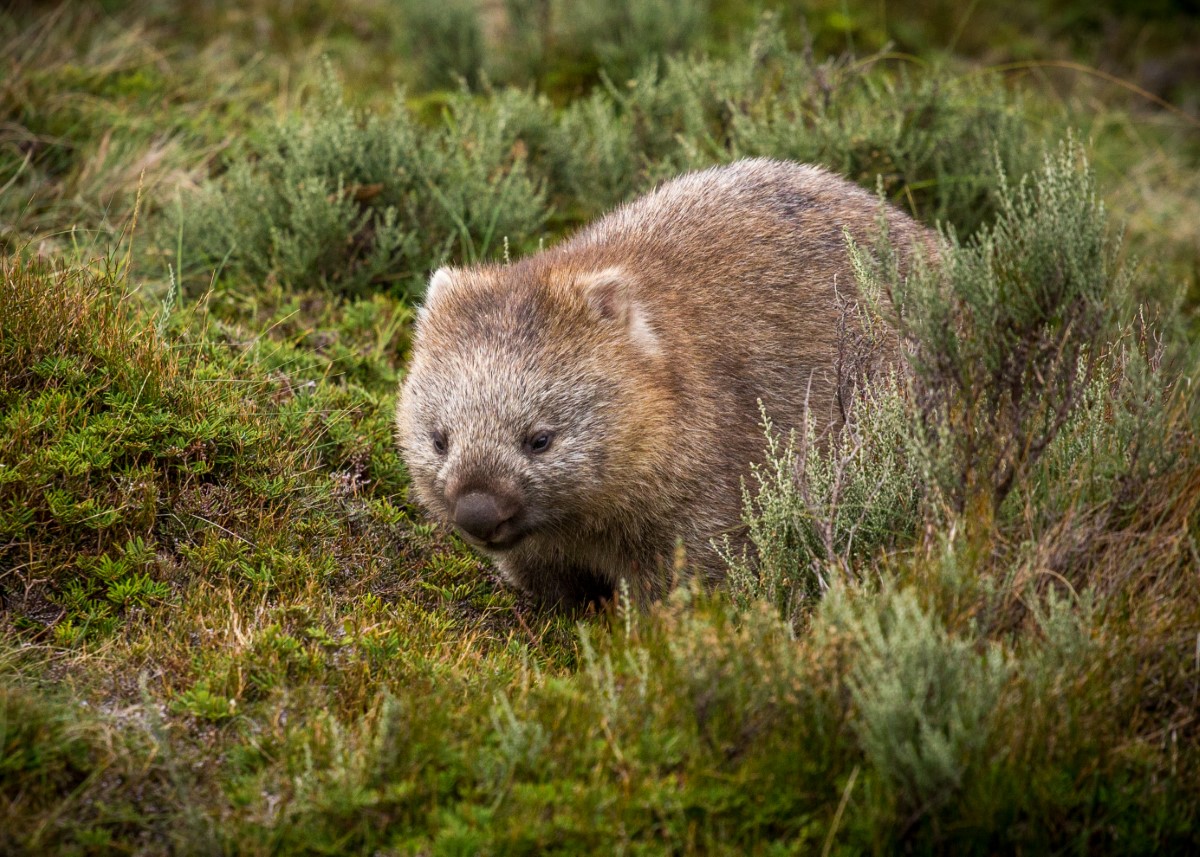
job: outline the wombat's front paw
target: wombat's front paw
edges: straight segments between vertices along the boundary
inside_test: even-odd
[[[592,609],[601,610],[615,598],[615,586],[595,573],[567,566],[553,567],[539,564],[505,568],[505,576],[517,586],[527,592],[540,607],[553,610],[572,612]]]

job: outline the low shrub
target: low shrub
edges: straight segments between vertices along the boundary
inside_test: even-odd
[[[261,283],[271,277],[291,287],[327,289],[348,296],[383,290],[403,295],[415,290],[428,274],[450,255],[475,261],[497,252],[506,236],[526,241],[546,218],[544,195],[529,171],[511,119],[512,110],[505,98],[479,107],[467,99],[456,101],[437,130],[421,129],[400,96],[387,113],[367,115],[348,106],[330,71],[309,117],[268,126],[248,157],[231,163],[228,173],[183,209],[181,222],[171,225],[169,235],[182,234],[187,251],[207,268]]]
[[[350,108],[329,72],[311,109],[303,116],[267,126],[227,170],[186,203],[161,242],[168,253],[181,243],[189,272],[218,270],[225,279],[277,280],[290,288],[325,288],[348,296],[383,290],[401,296],[416,294],[428,273],[445,261],[474,262],[534,249],[544,237],[541,229],[568,229],[680,172],[744,156],[759,155],[819,162],[874,188],[878,181],[890,199],[930,222],[942,218],[967,235],[994,216],[995,161],[1019,175],[1029,161],[1028,133],[1011,97],[995,81],[900,75],[841,63],[815,64],[805,53],[789,50],[766,26],[742,56],[731,59],[674,59],[645,65],[628,81],[605,77],[603,86],[559,111],[545,99],[507,89],[480,99],[465,93],[448,95],[440,116],[426,123],[400,95],[387,111],[369,114]]]

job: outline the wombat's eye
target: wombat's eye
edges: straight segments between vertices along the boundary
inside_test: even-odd
[[[440,431],[433,431],[431,435],[432,444],[435,450],[438,454],[445,454],[448,449],[448,444],[447,439],[444,433]]]
[[[550,447],[553,437],[553,433],[549,431],[542,431],[533,435],[526,441],[525,446],[527,451],[535,454],[544,452]]]

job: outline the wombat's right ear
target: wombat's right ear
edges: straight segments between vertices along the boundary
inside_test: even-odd
[[[645,310],[635,299],[632,293],[630,275],[625,271],[616,267],[594,272],[581,278],[580,282],[588,303],[600,318],[624,330],[634,344],[648,354],[658,355],[660,351],[659,338]]]

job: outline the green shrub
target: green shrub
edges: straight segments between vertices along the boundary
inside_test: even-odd
[[[401,41],[404,47],[404,56],[417,68],[413,86],[422,89],[457,88],[462,82],[477,86],[486,61],[484,37],[478,0],[403,0],[398,4],[403,30]]]
[[[764,56],[769,59],[770,80],[778,80],[773,97],[739,98],[731,100],[730,149],[736,156],[767,156],[818,163],[870,188],[878,185],[890,200],[926,223],[950,222],[962,236],[971,234],[995,215],[998,201],[995,164],[997,157],[1007,175],[1020,175],[1033,166],[1033,151],[1019,96],[983,75],[959,76],[935,69],[926,71],[868,69],[848,58],[817,63],[809,53],[783,50],[764,36]]]
[[[743,79],[741,65],[670,58],[661,65],[648,62],[630,79],[603,78],[603,87],[567,106],[559,117],[550,144],[549,164],[552,184],[572,215],[581,220],[589,219],[659,182],[690,169],[708,167],[726,158],[721,142],[720,120],[724,100]]]
[[[631,79],[603,77],[603,86],[557,112],[545,99],[509,90],[478,99],[462,93],[445,97],[442,115],[426,127],[400,97],[385,112],[368,114],[350,109],[330,75],[307,116],[268,126],[229,169],[183,206],[182,220],[164,232],[173,247],[179,233],[192,270],[199,261],[210,271],[353,295],[381,289],[411,295],[431,269],[449,260],[470,262],[495,257],[506,239],[518,253],[536,247],[539,230],[556,208],[556,228],[572,227],[677,173],[752,154],[822,163],[869,186],[881,185],[889,197],[925,220],[945,219],[967,234],[989,220],[995,209],[996,159],[1017,174],[1029,163],[1028,132],[1013,100],[994,79],[954,79],[941,73],[911,76],[837,64],[814,65],[803,53],[790,50],[765,25],[760,35],[735,59],[673,59],[643,64]]]
[[[581,199],[593,204],[579,216],[591,216],[656,182],[683,171],[739,157],[768,156],[821,164],[872,189],[880,185],[890,200],[927,222],[946,221],[966,236],[991,220],[996,211],[997,157],[1008,174],[1020,175],[1035,165],[1031,135],[1018,98],[989,76],[956,77],[944,71],[896,72],[867,63],[833,61],[817,64],[808,53],[788,48],[769,16],[749,44],[731,59],[675,58],[642,66],[632,79],[605,78],[605,87],[567,106],[558,122],[559,136],[551,146],[551,187],[577,206]]]
[[[262,281],[271,277],[296,288],[325,288],[348,296],[386,289],[402,295],[418,289],[425,276],[449,257],[475,262],[495,253],[505,237],[527,242],[546,217],[543,194],[529,173],[511,121],[516,106],[504,98],[482,106],[465,97],[454,101],[437,129],[421,129],[400,96],[387,113],[366,115],[347,106],[332,73],[327,74],[310,118],[288,120],[268,128],[246,158],[234,162],[225,176],[184,208],[182,221],[169,232],[181,231],[189,254],[198,255],[207,268]]]
[[[1047,157],[1041,172],[1027,175],[1011,189],[1000,166],[997,221],[963,244],[953,232],[938,264],[920,266],[904,280],[896,273],[894,257],[886,255],[875,270],[860,257],[860,279],[878,291],[881,275],[894,299],[899,330],[913,343],[914,392],[931,461],[939,462],[925,474],[949,505],[961,512],[978,498],[994,512],[1052,442],[1084,397],[1103,338],[1125,299],[1125,278],[1117,265],[1116,248],[1109,237],[1102,204],[1095,197],[1094,179],[1077,146],[1069,143]]]
[[[822,620],[853,638],[862,649],[847,681],[856,710],[854,728],[867,763],[894,792],[904,812],[928,813],[953,800],[964,784],[968,770],[987,764],[981,750],[990,745],[993,715],[1011,668],[1002,651],[994,645],[979,653],[972,641],[950,637],[937,619],[924,610],[910,590],[855,609],[844,597],[830,596],[822,606]]]
[[[741,557],[730,556],[730,586],[739,603],[766,599],[786,618],[798,624],[832,584],[865,578],[865,568],[884,550],[913,537],[919,517],[920,483],[912,449],[911,412],[899,380],[892,377],[854,395],[844,429],[832,440],[820,443],[811,420],[800,437],[779,438],[768,422],[766,465],[753,471],[753,485],[744,490],[744,515],[753,554]]]

